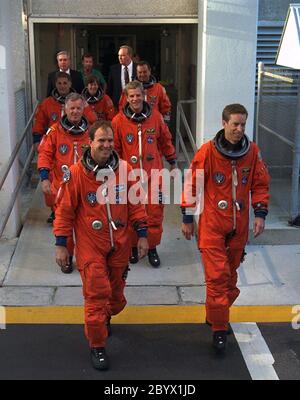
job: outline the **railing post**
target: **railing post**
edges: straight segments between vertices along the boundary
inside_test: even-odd
[[[180,122],[181,118],[180,111],[180,104],[178,101],[177,105],[176,122],[176,131],[175,146],[177,157],[179,153],[180,139],[179,141],[180,129]]]
[[[255,131],[255,140],[257,145],[259,145],[259,126],[260,106],[262,96],[263,82],[264,65],[263,62],[259,62],[258,65],[258,82],[257,93],[256,112]]]

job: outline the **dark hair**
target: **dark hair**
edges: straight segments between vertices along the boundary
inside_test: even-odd
[[[57,73],[56,71],[55,78],[55,82],[60,78],[65,78],[70,82],[72,82],[71,76],[67,73],[66,72],[58,71]]]
[[[222,120],[226,121],[227,123],[229,120],[231,115],[234,114],[242,114],[246,115],[247,118],[248,116],[248,112],[244,106],[240,104],[236,103],[232,104],[230,104],[226,106],[223,110],[222,115]]]
[[[94,122],[90,128],[89,131],[89,137],[92,142],[94,140],[96,131],[101,128],[104,130],[111,129],[113,132],[111,121],[103,120],[99,120],[95,122]]]
[[[92,54],[90,53],[87,53],[83,54],[81,58],[83,62],[84,58],[94,58]]]
[[[65,103],[66,106],[69,101],[74,101],[81,100],[85,105],[85,99],[78,93],[72,92],[70,93],[66,96]]]
[[[93,75],[89,75],[86,80],[86,86],[91,83],[97,82],[95,83],[99,84],[97,85],[100,86],[99,81],[97,77]]]
[[[141,60],[141,61],[136,62],[136,66],[141,66],[146,65],[150,71],[151,69],[150,65],[148,61]]]

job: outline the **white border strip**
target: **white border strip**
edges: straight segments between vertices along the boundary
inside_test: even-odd
[[[248,369],[251,376],[252,380],[279,380],[278,376],[273,366],[274,362],[274,359],[256,323],[230,323]]]

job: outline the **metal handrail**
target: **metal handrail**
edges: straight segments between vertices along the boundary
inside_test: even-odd
[[[188,154],[188,152],[181,133],[180,126],[181,119],[182,121],[186,130],[188,137],[190,143],[195,154],[197,150],[198,150],[193,136],[185,115],[182,104],[191,104],[196,102],[195,98],[189,100],[182,100],[177,103],[176,129],[176,152],[178,155],[180,146],[181,146],[184,155],[186,160],[190,165],[191,161],[191,160]]]
[[[9,203],[5,211],[3,219],[0,224],[0,238],[3,233],[15,203],[18,194],[24,178],[27,171],[33,158],[34,154],[34,149],[33,144],[28,155],[22,172],[19,178],[16,186],[13,192]],[[27,135],[28,129],[31,123],[38,105],[38,101],[34,107],[33,111],[23,131],[22,135],[20,139],[17,143],[8,161],[8,163],[4,171],[0,180],[0,190],[1,190],[9,173],[23,142]]]

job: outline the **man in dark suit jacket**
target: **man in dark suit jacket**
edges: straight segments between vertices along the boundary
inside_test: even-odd
[[[112,100],[116,109],[118,110],[119,102],[120,97],[124,88],[127,83],[135,78],[136,74],[136,64],[132,60],[133,55],[133,51],[131,47],[126,45],[120,47],[118,52],[119,64],[116,64],[110,67],[107,88],[107,93]]]
[[[68,73],[71,77],[72,83],[72,87],[76,92],[81,93],[84,88],[84,84],[80,72],[70,69],[70,56],[69,52],[65,51],[60,51],[57,55],[57,59],[58,67],[59,69],[48,74],[47,97],[51,96],[52,91],[55,87],[55,77],[57,72],[59,71]]]

